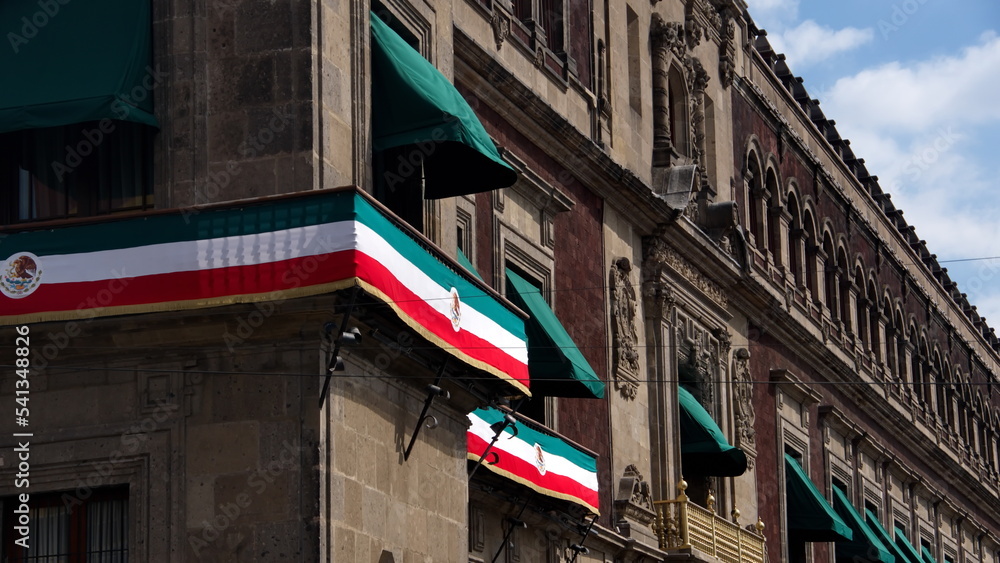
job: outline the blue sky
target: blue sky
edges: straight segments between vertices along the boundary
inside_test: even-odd
[[[950,260],[1000,256],[1000,159],[994,156],[1000,145],[1000,3],[995,0],[841,0],[836,2],[813,0],[749,0],[751,15],[759,28],[766,29],[774,50],[785,53],[792,72],[804,78],[804,85],[812,97],[820,100],[826,117],[836,121],[838,130],[889,194],[919,235],[991,326],[1000,330],[1000,259],[956,262]]]

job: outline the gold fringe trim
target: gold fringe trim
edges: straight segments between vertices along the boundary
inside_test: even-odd
[[[496,466],[487,464],[484,459],[483,465],[495,473],[529,488],[541,494],[582,505],[590,510],[595,514],[601,515],[598,509],[576,496],[564,493],[560,493],[540,486],[533,482]],[[467,458],[472,461],[478,461],[481,455],[477,455],[467,451]]]
[[[5,326],[58,321],[69,321],[86,322],[98,318],[146,313],[169,312],[247,303],[282,300],[312,296],[341,290],[356,285],[356,277],[320,285],[254,294],[245,294],[214,298],[174,301],[146,304],[96,308],[67,311],[57,311],[6,317],[0,317],[0,326]]]

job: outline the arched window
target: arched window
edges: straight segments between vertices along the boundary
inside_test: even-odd
[[[888,301],[880,301],[874,279],[870,279],[867,292],[869,297],[870,302],[869,317],[868,315],[870,347],[874,354],[875,362],[883,362],[882,351],[882,332],[880,324],[881,312],[883,306],[887,306]]]
[[[837,267],[841,277],[839,281],[840,319],[844,326],[844,330],[849,333],[853,332],[850,308],[850,291],[851,285],[849,264],[846,252],[843,248],[839,248],[837,256]]]
[[[767,207],[769,216],[767,223],[767,247],[772,251],[775,261],[780,264],[781,249],[780,242],[780,221],[777,213],[781,207],[781,198],[779,193],[777,177],[773,168],[769,168],[766,172],[765,177],[765,188],[769,195]]]
[[[839,310],[836,297],[838,289],[836,283],[836,264],[833,244],[832,239],[829,233],[825,233],[822,246],[825,256],[824,266],[825,286],[825,303],[830,311],[831,318],[838,318],[839,314]]]
[[[677,153],[684,156],[690,156],[688,117],[687,89],[681,73],[678,67],[671,65],[668,76],[668,98],[670,122],[670,135],[672,144]]]
[[[854,283],[857,290],[856,319],[855,323],[858,340],[860,344],[861,350],[866,351],[870,350],[869,330],[870,322],[868,318],[868,312],[871,305],[871,295],[866,294],[865,278],[863,269],[860,265],[855,268],[854,279]]]
[[[895,329],[896,357],[895,373],[903,384],[907,383],[906,370],[906,334],[905,325],[901,310],[897,309],[894,324]]]
[[[922,380],[921,357],[922,351],[915,326],[911,324],[910,329],[910,343],[912,347],[911,362],[911,390],[913,394],[914,400],[919,402],[921,399],[921,386]]]
[[[817,295],[818,267],[817,253],[818,249],[818,240],[816,236],[816,232],[815,223],[811,211],[807,209],[803,214],[803,223],[805,254],[805,283],[813,299],[818,300],[821,296]]]
[[[759,248],[765,248],[763,223],[761,213],[761,202],[763,177],[761,171],[756,152],[752,151],[748,154],[746,167],[748,178],[747,210],[748,214],[748,229],[752,236],[754,245]]]
[[[801,287],[803,282],[802,275],[802,270],[803,232],[801,219],[799,215],[799,206],[794,192],[789,192],[787,199],[787,208],[788,212],[791,217],[790,228],[787,239],[789,260],[788,267],[791,273],[791,278],[795,287]]]

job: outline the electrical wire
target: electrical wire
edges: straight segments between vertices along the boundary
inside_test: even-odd
[[[45,370],[75,371],[126,372],[160,373],[164,374],[264,376],[299,377],[325,377],[325,374],[313,373],[266,371],[198,370],[187,370],[180,368],[146,368],[78,366],[45,366]],[[889,385],[917,386],[924,385],[984,386],[997,385],[997,383],[962,381],[933,381],[918,383],[903,383],[888,381],[813,381],[800,381],[804,385],[884,386]],[[406,376],[385,373],[387,369],[376,369],[374,374],[370,373],[366,374],[334,373],[333,378],[350,379],[405,379]],[[768,385],[781,385],[787,382],[766,380],[742,380],[726,379],[712,381],[720,384],[739,383],[746,383]],[[498,377],[490,375],[463,375],[457,378],[469,381],[497,381]],[[639,383],[681,383],[680,379],[635,379]],[[577,382],[606,382],[601,378],[573,378]],[[17,369],[13,365],[0,365],[1,369]]]

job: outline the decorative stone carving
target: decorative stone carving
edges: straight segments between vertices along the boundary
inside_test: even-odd
[[[499,10],[494,10],[491,20],[491,25],[494,35],[497,50],[501,49],[503,43],[509,35],[510,31],[510,19],[508,15]]]
[[[735,71],[735,51],[736,23],[727,16],[725,29],[720,29],[721,42],[719,48],[719,70],[720,82],[724,88],[728,88],[732,84]]]
[[[689,0],[686,10],[690,17],[699,16],[705,18],[710,26],[714,29],[719,29],[721,26],[721,18],[718,12],[712,4],[707,0]]]
[[[651,41],[655,50],[661,53],[672,52],[678,59],[683,60],[687,51],[687,45],[685,39],[685,25],[680,22],[667,22],[658,14],[654,13],[652,17],[652,23],[650,31]]]
[[[536,51],[533,63],[537,68],[542,68],[544,61],[544,52],[543,47],[539,46]]]
[[[611,305],[613,345],[613,360],[615,385],[626,399],[634,399],[637,393],[640,367],[639,363],[638,338],[635,319],[636,315],[636,295],[630,276],[632,265],[626,257],[616,259],[610,270]]]
[[[650,485],[645,480],[635,465],[628,465],[620,479],[614,502],[616,523],[620,529],[626,529],[630,527],[626,519],[648,526],[654,522],[656,516],[653,508]]]
[[[712,352],[705,350],[699,340],[688,339],[682,347],[678,360],[678,373],[680,382],[689,385],[694,389],[693,394],[698,400],[711,414],[714,410],[714,382],[712,366]]]
[[[728,308],[728,299],[722,288],[685,259],[674,249],[659,237],[653,237],[647,246],[647,262],[652,261],[650,265],[660,265],[669,267],[676,272],[723,309]]]
[[[734,407],[736,426],[737,447],[741,448],[747,455],[749,468],[752,468],[756,452],[755,419],[755,413],[753,399],[753,383],[750,370],[749,361],[751,355],[748,349],[740,348],[735,351],[733,363]]]

